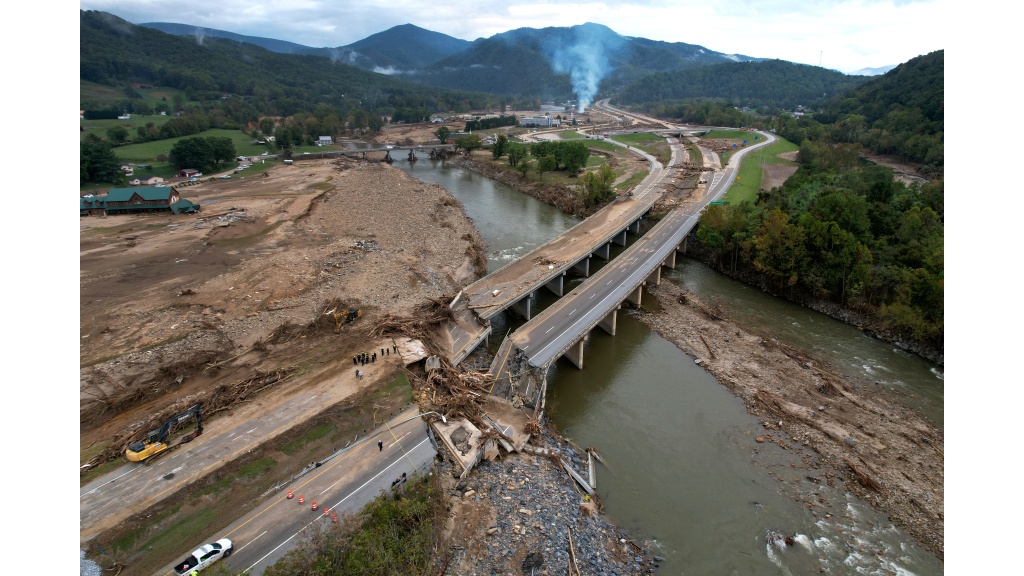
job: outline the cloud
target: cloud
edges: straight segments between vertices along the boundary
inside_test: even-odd
[[[515,0],[454,0],[440,4],[409,0],[366,0],[340,3],[323,0],[224,0],[213,4],[207,0],[81,0],[81,9],[107,11],[134,23],[164,21],[289,41],[312,47],[344,46],[397,25],[410,23],[422,28],[469,41],[518,28],[566,27],[591,22],[603,24],[621,35],[700,45],[718,52],[779,59],[848,71],[899,63],[944,47],[949,40],[941,34],[952,15],[952,0],[825,0],[807,3],[790,0],[737,0],[727,3],[711,3],[701,0],[628,0],[624,3]]]

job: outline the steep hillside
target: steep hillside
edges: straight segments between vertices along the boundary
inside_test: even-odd
[[[435,85],[521,96],[533,95],[554,99],[574,97],[585,103],[591,102],[597,93],[659,71],[682,69],[745,60],[757,60],[750,57],[724,54],[691,44],[662,42],[623,36],[603,25],[589,23],[570,27],[521,28],[476,41],[462,53],[435,63],[413,78]]]
[[[326,102],[346,110],[354,107],[386,113],[397,108],[454,109],[460,106],[481,107],[485,96],[417,84],[406,80],[373,73],[325,57],[275,53],[253,44],[206,36],[200,44],[194,37],[174,36],[151,28],[135,25],[108,13],[95,11],[80,11],[80,79],[108,85],[122,85],[132,82],[143,82],[185,90],[194,100],[220,100],[224,94],[244,97],[259,114],[288,115],[303,111],[311,111],[317,103]]]
[[[624,105],[699,98],[720,98],[729,100],[734,105],[755,108],[763,106],[793,110],[799,105],[817,108],[828,97],[863,84],[868,77],[848,76],[836,71],[778,60],[767,60],[758,62],[734,62],[670,72],[655,73],[642,78],[619,90],[613,101]]]
[[[161,22],[140,23],[139,25],[161,31],[172,35],[194,37],[198,43],[202,43],[207,37],[214,38],[222,38],[256,45],[273,52],[285,54],[296,54],[329,56],[328,48],[315,48],[282,40],[238,34],[232,32],[186,24]]]
[[[403,24],[337,49],[339,56],[354,65],[370,70],[379,71],[408,71],[417,70],[442,59],[464,51],[473,43],[424,29],[411,24]]]

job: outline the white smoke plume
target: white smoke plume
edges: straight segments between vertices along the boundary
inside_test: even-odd
[[[547,55],[555,72],[569,74],[573,91],[576,96],[578,113],[583,113],[588,105],[592,103],[601,81],[614,68],[610,65],[609,57],[620,49],[624,42],[622,37],[599,25],[585,24],[571,29],[572,38],[568,45],[563,44],[549,45],[546,50]]]
[[[193,35],[198,45],[202,46],[205,38],[206,34],[205,30],[201,28],[195,28]]]

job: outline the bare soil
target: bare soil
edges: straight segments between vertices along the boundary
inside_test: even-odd
[[[327,348],[341,365],[370,347],[370,330],[385,315],[409,316],[425,300],[455,293],[482,270],[482,242],[458,203],[441,187],[421,182],[385,164],[319,160],[278,167],[237,180],[218,181],[182,189],[182,196],[203,205],[201,215],[135,215],[81,218],[80,421],[83,447],[116,439],[109,452],[116,454],[129,439],[125,432],[144,430],[178,408],[185,398],[211,395],[219,384],[243,380],[256,374],[298,365],[300,374],[310,374],[310,361]],[[335,333],[333,318],[322,313],[343,306],[361,309],[362,317]],[[303,386],[303,377],[290,378],[289,387]]]

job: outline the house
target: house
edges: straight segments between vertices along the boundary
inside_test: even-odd
[[[179,170],[177,174],[179,177],[183,177],[188,178],[202,176],[202,174],[197,170],[189,168]]]
[[[319,137],[316,143],[317,146],[325,146],[332,145],[333,143],[332,137],[328,136],[319,136]]]
[[[132,166],[130,165],[121,165],[120,167],[126,176],[130,177],[134,175],[134,171]]]
[[[430,120],[431,123],[440,124],[444,122],[444,119],[440,117],[432,117]]]
[[[129,113],[125,113],[120,115],[116,118],[119,120],[129,120],[131,117]]]
[[[174,214],[197,213],[200,209],[200,205],[181,198],[178,192],[174,187],[159,187],[125,188],[113,188],[104,196],[86,195],[80,199],[80,215],[108,215],[132,213],[159,212],[168,212]]]
[[[136,178],[128,181],[131,186],[138,186],[141,184],[140,179]]]
[[[141,184],[147,186],[153,186],[164,183],[164,179],[161,177],[153,175],[154,176],[149,176],[141,179]]]

